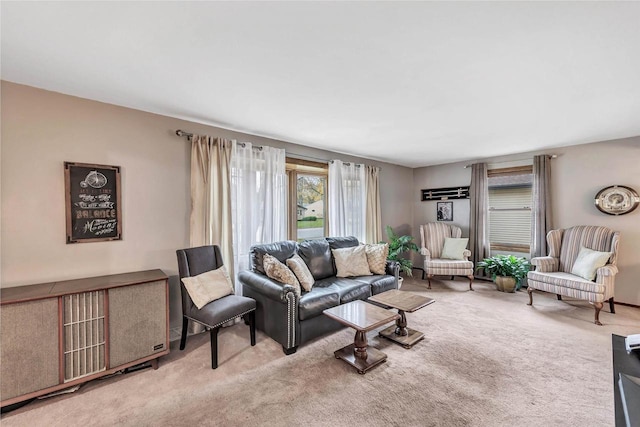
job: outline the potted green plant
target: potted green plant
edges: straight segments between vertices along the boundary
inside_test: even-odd
[[[386,226],[386,231],[389,241],[389,249],[388,260],[397,261],[400,265],[400,271],[408,276],[412,276],[412,260],[403,257],[403,254],[410,251],[419,252],[419,248],[413,241],[413,237],[409,235],[404,235],[400,236],[396,235],[390,226]],[[400,279],[399,287],[401,286],[402,280],[402,276]]]
[[[483,269],[486,273],[490,274],[497,286],[498,290],[505,292],[513,292],[520,289],[523,281],[530,269],[530,264],[528,260],[523,257],[518,257],[511,255],[495,255],[477,263],[476,270]]]

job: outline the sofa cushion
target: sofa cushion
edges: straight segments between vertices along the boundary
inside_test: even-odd
[[[371,296],[371,292],[370,285],[364,282],[354,280],[350,278],[338,278],[334,277],[332,278],[328,278],[321,281],[317,281],[313,288],[320,287],[332,290],[338,294],[340,299],[340,304],[342,304],[357,300],[364,300],[370,296]]]
[[[309,269],[315,280],[320,280],[331,276],[335,276],[336,272],[334,268],[333,261],[329,244],[326,240],[322,239],[318,240],[306,240],[298,244],[298,253]]]
[[[397,289],[396,281],[394,276],[388,275],[375,275],[371,276],[365,276],[353,277],[352,279],[360,282],[367,283],[371,288],[371,294],[374,295],[393,289]]]
[[[340,297],[336,289],[328,287],[319,286],[317,281],[312,290],[302,295],[299,300],[298,311],[299,319],[303,320],[315,317],[322,314],[325,309],[337,306],[340,304]]]
[[[281,262],[284,262],[295,254],[297,249],[297,243],[294,241],[283,241],[267,244],[255,245],[250,248],[250,255],[251,267],[253,270],[262,274],[266,274],[263,264],[263,256],[268,253],[273,256]]]
[[[353,236],[346,237],[327,237],[326,239],[331,249],[340,249],[349,247],[358,246],[359,242],[357,238]]]

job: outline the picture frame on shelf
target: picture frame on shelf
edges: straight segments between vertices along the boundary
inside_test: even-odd
[[[453,221],[453,202],[437,202],[437,221]]]

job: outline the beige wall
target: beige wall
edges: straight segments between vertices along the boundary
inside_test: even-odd
[[[545,153],[559,155],[552,162],[552,187],[553,221],[554,227],[563,228],[581,224],[606,226],[621,232],[620,254],[618,264],[620,271],[616,281],[615,300],[640,306],[640,257],[640,208],[629,214],[621,216],[610,216],[599,212],[595,207],[593,201],[595,195],[601,188],[616,184],[629,186],[640,192],[640,137],[594,143],[500,157],[476,160],[491,163],[506,162],[523,159],[531,159],[533,155]],[[466,185],[470,183],[471,170],[462,166],[473,162],[465,162],[414,169],[414,193],[419,194],[420,189]],[[418,226],[425,222],[435,221],[435,202],[421,202],[414,200],[414,237],[419,238]],[[469,200],[454,201],[454,224],[461,226],[463,230],[463,236],[468,236],[469,216]]]
[[[289,143],[244,134],[6,82],[2,82],[1,211],[1,286],[5,287],[158,268],[171,276],[177,275],[175,250],[189,245],[189,143],[173,133],[178,128],[190,131],[283,148],[289,153],[326,160],[337,159],[381,166],[382,221],[395,227],[408,227],[411,222],[411,210],[396,207],[410,205],[413,173],[409,168],[342,155]],[[120,165],[122,171],[123,241],[65,244],[64,161]],[[172,324],[179,315],[176,277],[172,281]]]

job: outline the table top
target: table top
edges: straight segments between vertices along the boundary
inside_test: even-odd
[[[356,300],[348,303],[324,310],[323,313],[333,319],[358,331],[369,331],[399,318],[399,315],[389,310],[378,307],[360,300]]]
[[[628,354],[625,347],[625,337],[613,334],[612,337],[613,366],[614,399],[615,405],[615,423],[616,427],[621,426],[626,426],[625,417],[618,383],[619,377],[619,373],[623,373],[640,378],[640,357],[636,353]]]
[[[413,312],[419,309],[435,302],[433,298],[425,297],[410,292],[393,289],[370,297],[369,296],[368,300],[407,312]]]

